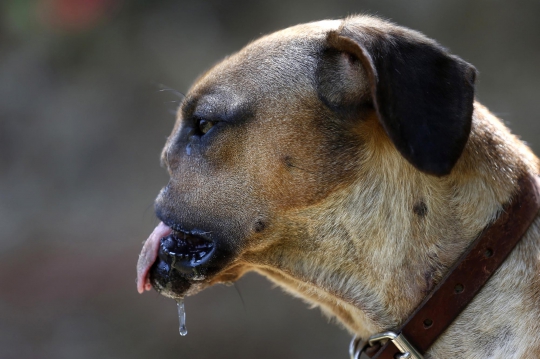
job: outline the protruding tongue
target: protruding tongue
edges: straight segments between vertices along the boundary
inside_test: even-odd
[[[152,287],[149,276],[149,270],[157,259],[161,238],[171,235],[172,229],[162,222],[154,229],[154,230],[144,244],[137,263],[137,291],[142,294],[145,290],[150,291]]]

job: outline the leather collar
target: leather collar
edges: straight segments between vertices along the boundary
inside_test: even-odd
[[[504,209],[496,221],[489,225],[453,265],[445,276],[425,298],[401,327],[396,330],[374,335],[369,340],[362,343],[356,337],[351,344],[350,351],[351,359],[421,359],[426,352],[465,308],[504,261],[523,236],[536,217],[540,209],[540,179],[536,176],[525,175],[518,180],[519,190],[508,205]]]

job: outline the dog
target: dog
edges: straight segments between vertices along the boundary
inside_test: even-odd
[[[179,108],[176,123],[162,153],[162,163],[171,177],[154,203],[160,223],[143,247],[138,264],[138,292],[154,288],[165,296],[177,299],[192,295],[216,283],[233,282],[249,271],[256,271],[336,319],[354,335],[363,338],[401,325],[478,235],[497,218],[518,190],[518,180],[522,175],[536,176],[540,169],[539,159],[474,97],[475,68],[420,33],[371,16],[355,16],[300,25],[262,37],[214,66],[194,83]],[[463,312],[427,352],[425,358],[540,358],[540,220],[537,216],[513,252]]]

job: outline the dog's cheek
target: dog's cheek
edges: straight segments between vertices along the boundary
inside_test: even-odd
[[[205,165],[205,169],[208,173],[201,173],[206,177],[207,175],[227,177],[233,174],[240,174],[244,172],[243,169],[248,166],[250,162],[250,158],[245,155],[245,148],[247,141],[247,130],[242,126],[223,126],[218,133],[209,140],[204,142],[204,146],[202,148],[200,161]]]
[[[350,185],[354,180],[357,169],[361,140],[346,121],[339,119],[329,109],[324,106],[312,91],[313,95],[302,103],[281,104],[281,112],[275,109],[267,116],[276,118],[274,125],[258,124],[251,129],[249,139],[250,146],[246,145],[246,156],[250,161],[246,169],[252,186],[256,188],[257,195],[264,199],[267,205],[279,211],[288,210],[314,205],[325,198],[339,187]]]

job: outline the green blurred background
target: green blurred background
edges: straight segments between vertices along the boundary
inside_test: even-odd
[[[135,286],[135,266],[141,244],[156,224],[151,203],[168,176],[159,166],[160,150],[173,125],[177,98],[159,90],[160,83],[185,92],[198,74],[258,36],[301,22],[364,13],[375,14],[420,31],[437,40],[480,70],[476,96],[501,118],[539,153],[540,71],[540,1],[420,0],[399,1],[379,0],[350,1],[282,0],[260,2],[243,0],[185,1],[145,0],[1,0],[0,5],[0,359],[79,358],[346,358],[349,335],[300,301],[284,295],[264,279],[251,273],[232,287],[218,286],[186,299],[188,337],[179,337],[175,303],[154,293],[138,296]]]

